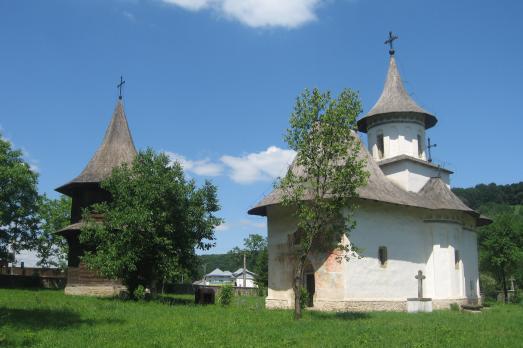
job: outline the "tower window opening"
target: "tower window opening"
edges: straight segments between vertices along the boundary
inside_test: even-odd
[[[377,143],[378,155],[381,160],[384,156],[384,139],[383,134],[378,134],[377,137]]]
[[[461,259],[460,258],[459,250],[455,250],[454,252],[455,258],[455,269],[459,269]]]
[[[417,135],[418,152],[418,157],[421,158],[422,158],[423,154],[423,144],[421,135]]]
[[[383,246],[380,246],[378,250],[378,257],[380,264],[382,267],[386,267],[388,259],[387,247]]]

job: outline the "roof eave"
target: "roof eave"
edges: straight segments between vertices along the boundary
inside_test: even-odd
[[[369,119],[372,118],[382,116],[406,115],[413,114],[423,115],[424,117],[425,129],[429,129],[435,126],[438,122],[437,118],[433,115],[429,113],[422,113],[415,111],[387,111],[389,112],[377,113],[369,113],[357,121],[358,131],[365,133],[367,133],[368,129],[367,124]]]
[[[75,194],[78,189],[83,186],[88,187],[99,186],[101,182],[78,182],[72,181],[55,189],[55,191],[68,196],[71,197]]]
[[[449,174],[453,174],[454,172],[450,170],[427,161],[421,159],[406,155],[399,155],[388,159],[377,161],[378,166],[381,168],[388,165],[403,161],[410,161],[425,166],[439,170],[440,170]]]

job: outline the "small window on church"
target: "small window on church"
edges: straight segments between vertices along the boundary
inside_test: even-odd
[[[288,243],[290,247],[293,247],[298,245],[301,243],[303,236],[303,232],[301,229],[297,229],[296,231],[288,236]]]
[[[377,137],[377,146],[379,158],[382,159],[384,156],[384,139],[383,134],[378,134]]]
[[[417,136],[418,146],[418,154],[419,158],[422,158],[423,154],[423,144],[422,139],[420,135]]]
[[[387,247],[383,246],[380,246],[378,252],[378,257],[380,264],[382,267],[386,267],[386,266],[388,259],[387,251]]]
[[[455,269],[459,269],[460,265],[460,261],[461,261],[460,257],[459,250],[455,250]]]

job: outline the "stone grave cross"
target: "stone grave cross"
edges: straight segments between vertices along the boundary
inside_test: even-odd
[[[423,280],[427,277],[421,272],[423,271],[419,270],[417,275],[415,277],[418,281],[418,299],[424,298],[423,297],[423,288],[422,284]]]

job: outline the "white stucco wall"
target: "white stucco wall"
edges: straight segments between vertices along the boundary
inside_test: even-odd
[[[246,278],[246,285],[245,287],[252,288],[257,287],[253,279]],[[243,277],[241,276],[235,279],[235,286],[238,287],[244,287]]]
[[[434,219],[434,212],[422,209],[404,207],[364,201],[356,213],[357,226],[350,236],[351,241],[362,250],[362,259],[353,258],[348,262],[337,263],[335,255],[314,255],[310,261],[315,271],[316,293],[313,301],[404,301],[408,298],[417,297],[417,281],[414,277],[420,269],[426,277],[423,285],[424,296],[440,300],[450,300],[468,298],[477,298],[479,293],[477,247],[476,232],[464,228],[457,221],[442,220],[438,211],[439,219]],[[292,281],[293,275],[293,263],[290,258],[288,235],[296,230],[290,210],[276,206],[268,208],[269,282],[268,301],[278,301],[290,307],[293,301]],[[388,260],[384,268],[378,260],[378,250],[381,245],[387,248]],[[459,250],[461,260],[456,270],[454,259],[454,248]],[[460,217],[462,213],[452,212],[453,218]],[[474,285],[470,291],[470,284]],[[468,218],[463,216],[464,221]]]
[[[413,192],[419,192],[431,177],[440,177],[442,181],[450,187],[450,177],[449,172],[413,161],[407,160],[402,160],[400,161],[384,165],[380,167],[385,175],[396,184],[405,190]]]
[[[292,279],[293,277],[293,263],[289,256],[288,243],[288,234],[295,231],[296,225],[290,209],[279,206],[271,206],[267,208],[268,246],[269,253],[268,258],[268,265],[269,269],[268,278],[268,294],[267,298],[271,299],[284,301],[286,306],[290,306],[293,301]]]
[[[368,148],[374,159],[377,160],[385,159],[397,156],[403,154],[426,160],[425,147],[425,128],[419,124],[414,122],[390,122],[370,128],[367,133],[368,139]],[[378,134],[383,134],[384,138],[384,158],[379,157],[378,149],[376,144]],[[418,135],[420,135],[423,149],[423,153],[421,157],[418,154]]]
[[[351,241],[358,247],[363,249],[362,259],[354,259],[344,264],[348,275],[346,282],[346,298],[354,300],[404,300],[410,297],[417,297],[417,282],[414,277],[420,269],[425,273],[425,266],[430,255],[430,237],[427,233],[423,233],[424,227],[423,218],[416,209],[400,208],[377,203],[375,204],[363,204],[356,213],[357,226],[350,236]],[[388,260],[385,267],[381,266],[378,259],[378,250],[381,245],[387,247]]]
[[[477,244],[477,233],[471,229],[463,228],[463,235],[461,256],[464,279],[464,291],[467,297],[472,298],[480,298],[479,275],[479,258]]]

